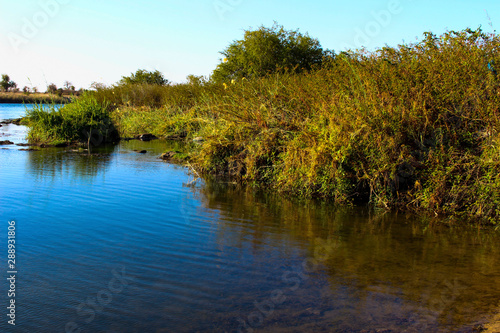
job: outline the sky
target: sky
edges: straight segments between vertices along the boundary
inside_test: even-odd
[[[439,35],[446,31],[480,27],[487,32],[500,31],[500,1],[496,0],[418,0],[353,0],[349,1],[329,0],[304,1],[292,0],[141,0],[0,0],[0,74],[8,74],[21,88],[26,86],[45,91],[48,84],[54,83],[61,88],[66,80],[78,88],[88,89],[93,82],[111,85],[139,69],[158,70],[170,81],[176,83],[185,82],[188,75],[210,75],[222,58],[221,53],[232,41],[242,39],[245,30],[272,26],[275,21],[289,30],[297,30],[319,40],[323,48],[337,52],[362,47],[372,50],[386,45],[395,46],[420,40],[424,32],[430,31]]]

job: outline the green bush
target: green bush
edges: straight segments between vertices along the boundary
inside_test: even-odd
[[[323,58],[326,54],[321,47],[317,39],[312,38],[297,31],[288,31],[276,24],[272,28],[261,27],[254,31],[246,30],[242,40],[235,41],[221,53],[225,59],[217,66],[212,75],[212,79],[218,82],[230,81],[234,79],[261,77],[279,71],[287,70],[295,72],[301,72],[305,70],[309,70],[315,66],[321,64]]]
[[[137,70],[136,73],[132,73],[129,77],[122,77],[120,84],[124,85],[133,84],[144,84],[164,86],[169,84],[168,80],[164,78],[163,74],[157,70],[153,72],[144,70]]]
[[[98,102],[89,92],[82,96],[71,103],[64,106],[58,106],[54,104],[47,107],[42,104],[35,105],[32,110],[27,110],[27,121],[29,128],[28,138],[32,142],[54,142],[64,141],[69,142],[74,141],[89,142],[96,145],[117,140],[118,134],[111,120],[109,110],[109,103],[103,102]]]

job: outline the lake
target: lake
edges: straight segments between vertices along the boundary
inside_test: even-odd
[[[470,332],[500,310],[500,238],[497,232],[462,226],[428,217],[371,211],[364,208],[335,208],[331,204],[290,200],[278,195],[224,182],[196,179],[187,168],[166,163],[157,158],[163,151],[175,148],[176,143],[156,140],[149,142],[131,141],[93,150],[92,155],[74,149],[48,148],[38,151],[23,151],[16,145],[0,146],[0,240],[3,265],[0,302],[1,313],[0,332],[384,332]],[[8,297],[7,241],[9,221],[15,221],[16,259],[15,297]],[[5,124],[0,130],[0,139],[25,143],[26,128]],[[0,120],[24,115],[23,105],[0,105]],[[8,323],[7,308],[11,299],[15,299],[15,327]],[[145,155],[132,150],[148,150]]]

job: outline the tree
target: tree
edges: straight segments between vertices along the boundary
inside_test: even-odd
[[[90,89],[96,90],[97,91],[101,90],[106,89],[106,85],[103,83],[95,82],[95,81],[90,85]]]
[[[64,83],[64,87],[66,90],[70,90],[72,85],[73,84],[69,81],[65,81]]]
[[[50,93],[54,94],[56,93],[58,89],[56,85],[53,83],[52,83],[47,86],[47,92]]]
[[[15,89],[17,86],[17,85],[14,81],[10,80],[10,79],[9,75],[5,74],[2,74],[2,79],[0,82],[0,86],[2,90],[7,92],[8,91],[11,89]]]
[[[192,75],[193,74],[186,76],[187,82],[188,84],[197,86],[202,85],[206,82],[206,80],[204,76],[200,76]]]
[[[279,71],[287,70],[297,72],[308,70],[321,63],[326,53],[322,48],[318,40],[298,32],[286,30],[281,26],[275,23],[272,28],[261,27],[257,30],[253,31],[247,30],[244,34],[244,38],[233,42],[221,53],[224,57],[224,59],[213,72],[212,79],[217,82],[224,81],[246,77],[258,77]]]
[[[163,74],[157,70],[153,72],[148,71],[144,70],[137,70],[136,73],[132,73],[130,76],[126,77],[125,76],[120,80],[119,84],[123,85],[130,84],[147,84],[164,86],[169,84],[168,80],[164,78]]]
[[[2,79],[0,83],[0,84],[2,91],[8,91],[9,87],[9,85],[10,77],[6,74],[2,74]]]

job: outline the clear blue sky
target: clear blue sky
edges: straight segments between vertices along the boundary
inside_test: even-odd
[[[447,30],[460,30],[468,27],[475,28],[481,25],[485,31],[500,30],[500,0],[446,0],[442,1],[412,0],[355,0],[351,1],[329,0],[314,1],[282,0],[163,0],[159,1],[101,0],[0,0],[0,73],[8,73],[21,89],[25,85],[37,86],[44,91],[48,82],[61,86],[66,79],[79,88],[88,88],[93,81],[111,84],[139,69],[159,70],[172,82],[183,82],[188,74],[208,76],[221,59],[220,53],[232,40],[242,39],[244,29],[272,26],[274,20],[288,29],[297,29],[319,40],[323,47],[336,51],[363,46],[372,49],[386,45],[394,46],[403,42],[415,42],[426,30],[439,34]]]

